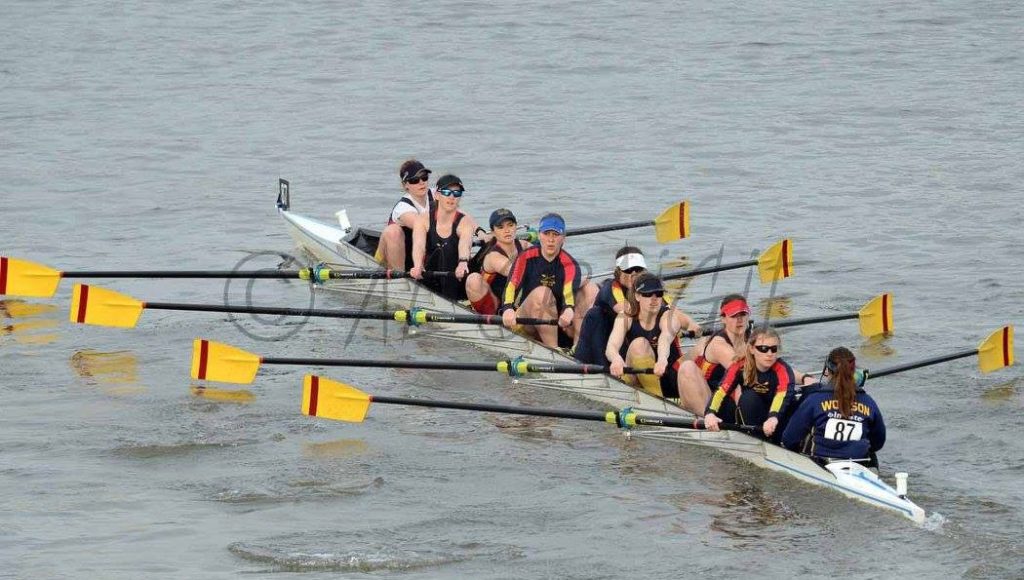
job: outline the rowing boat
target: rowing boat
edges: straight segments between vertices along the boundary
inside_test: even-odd
[[[738,431],[714,432],[663,428],[636,431],[642,436],[714,448],[764,468],[790,475],[808,483],[835,490],[846,496],[899,514],[917,523],[925,521],[925,510],[907,498],[905,489],[896,489],[883,480],[873,471],[854,461],[835,461],[823,466],[807,457]],[[364,228],[351,229],[346,212],[338,212],[341,228],[292,213],[290,205],[290,192],[283,181],[276,205],[297,245],[315,260],[337,268],[374,269],[380,266],[373,257],[379,238],[379,232]],[[575,394],[617,409],[632,407],[637,413],[688,418],[693,416],[670,400],[655,396],[607,375],[546,375],[540,374],[516,378],[522,383]],[[418,334],[455,341],[508,356],[515,355],[530,363],[572,363],[576,362],[561,351],[499,326],[470,325],[439,322],[415,329]],[[471,313],[470,308],[434,293],[410,278],[392,279],[349,280],[325,283],[321,287],[327,290],[350,294],[362,300],[377,299],[385,305],[404,308],[418,308],[437,313]]]

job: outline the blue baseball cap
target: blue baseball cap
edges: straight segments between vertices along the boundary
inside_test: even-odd
[[[565,234],[565,221],[558,213],[548,213],[541,218],[538,229],[539,232],[554,231],[561,235]]]

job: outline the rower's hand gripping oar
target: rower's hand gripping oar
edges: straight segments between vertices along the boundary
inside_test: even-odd
[[[371,395],[344,383],[315,375],[306,375],[303,382],[302,413],[310,416],[349,422],[362,422],[365,418],[371,403],[465,410],[472,411],[561,418],[608,423],[626,428],[640,425],[701,430],[705,428],[702,419],[685,419],[677,417],[642,415],[628,409],[608,412],[568,410],[488,404],[391,397]],[[719,426],[724,430],[732,430],[755,434],[761,433],[759,427],[724,423]]]
[[[346,367],[395,368],[444,370],[496,371],[514,377],[524,376],[531,373],[570,374],[605,374],[610,371],[607,366],[583,364],[565,364],[537,363],[526,361],[519,357],[515,359],[498,361],[493,363],[463,363],[439,361],[409,361],[354,359],[306,358],[264,357],[226,344],[196,338],[193,347],[191,373],[192,379],[241,384],[252,383],[261,365],[337,366]],[[626,368],[624,372],[632,374],[652,374],[654,369]]]
[[[169,270],[159,271],[137,270],[113,271],[60,271],[41,264],[13,258],[0,257],[0,295],[7,295],[27,297],[53,297],[62,278],[138,278],[169,279],[262,279],[305,280],[315,282],[325,282],[329,280],[370,279],[397,279],[410,277],[409,272],[386,270],[360,270],[346,271],[334,270],[320,266],[289,271],[279,270]],[[451,277],[453,272],[425,271],[422,276],[430,278]]]
[[[249,314],[347,319],[391,320],[415,326],[433,322],[445,322],[499,326],[503,323],[499,315],[486,315],[430,312],[419,308],[382,312],[359,310],[239,306],[203,304],[148,302],[138,300],[130,296],[96,286],[77,284],[73,288],[70,318],[72,322],[94,325],[128,328],[136,326],[143,310],[160,310]],[[557,319],[516,318],[519,324],[557,326]]]
[[[978,369],[983,373],[988,373],[1014,365],[1014,352],[1013,339],[1014,329],[1012,325],[1007,325],[990,334],[977,348],[929,358],[890,367],[876,371],[865,370],[866,378],[873,379],[910,370],[934,365],[953,360],[978,355]]]
[[[777,329],[837,321],[857,319],[859,323],[859,331],[862,336],[868,338],[880,335],[890,335],[893,331],[893,301],[891,293],[885,293],[872,298],[858,312],[798,318],[764,322]],[[715,333],[719,328],[709,327],[702,330],[701,336],[707,336]],[[680,335],[685,338],[697,338],[696,334],[687,332]],[[755,327],[759,323],[753,323]]]

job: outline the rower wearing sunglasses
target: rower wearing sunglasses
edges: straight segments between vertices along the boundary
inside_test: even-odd
[[[690,317],[665,302],[665,292],[662,280],[651,273],[645,272],[637,275],[623,312],[616,317],[604,354],[610,362],[610,373],[616,377],[621,377],[625,366],[654,369],[654,375],[639,375],[638,380],[644,390],[658,396],[675,399],[680,397],[680,379],[678,371],[683,358],[678,336],[679,329],[691,327],[694,323]],[[626,353],[624,358],[621,353],[624,347]]]
[[[760,325],[751,332],[745,355],[729,367],[711,400],[704,418],[705,427],[710,431],[718,431],[721,421],[761,427],[765,438],[771,438],[776,433],[780,419],[792,402],[795,391],[796,375],[791,367],[779,357],[780,337],[774,329]]]
[[[433,209],[435,201],[429,189],[428,182],[431,171],[420,162],[414,159],[409,159],[400,165],[399,172],[402,187],[405,193],[393,208],[386,227],[382,230],[380,240],[375,258],[389,269],[399,271],[409,271],[413,265],[413,231],[417,218]]]
[[[433,290],[453,300],[461,300],[466,298],[463,280],[467,274],[473,238],[477,225],[474,219],[458,209],[466,188],[456,175],[448,174],[439,178],[436,184],[437,201],[430,212],[418,216],[413,231],[413,266],[410,271],[411,276]],[[423,271],[453,272],[453,276],[435,277],[423,279]]]
[[[491,237],[470,261],[471,274],[466,278],[466,293],[473,309],[480,314],[495,314],[500,304],[512,265],[519,254],[531,247],[531,243],[516,238],[517,219],[510,209],[501,208],[492,212],[489,221]]]
[[[623,312],[627,304],[627,293],[632,289],[635,276],[646,271],[646,263],[643,253],[638,247],[625,246],[616,253],[613,277],[601,284],[594,304],[585,314],[580,331],[580,337],[573,352],[574,358],[583,363],[588,364],[605,365],[607,361],[604,352],[616,317]]]
[[[508,328],[516,329],[516,317],[558,319],[558,329],[548,325],[532,325],[522,327],[526,332],[538,338],[546,345],[553,348],[572,346],[574,338],[579,336],[579,327],[586,311],[592,304],[597,293],[596,285],[583,279],[579,263],[563,248],[565,239],[565,221],[559,214],[549,213],[542,217],[539,224],[539,244],[520,253],[512,266],[499,311],[502,315],[503,324]]]
[[[750,323],[750,309],[744,297],[738,294],[730,294],[723,298],[720,307],[720,314],[724,327],[710,336],[701,339],[695,344],[693,352],[700,353],[694,359],[683,362],[680,368],[682,387],[681,393],[682,405],[697,417],[703,416],[713,390],[717,388],[729,366],[745,353]]]

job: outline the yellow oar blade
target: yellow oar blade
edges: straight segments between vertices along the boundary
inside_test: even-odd
[[[979,368],[983,373],[987,373],[1010,366],[1014,364],[1013,325],[1008,325],[994,332],[979,345]]]
[[[792,242],[788,239],[783,239],[765,250],[758,259],[758,268],[761,284],[767,284],[793,276],[792,251]]]
[[[657,217],[654,222],[657,242],[661,243],[667,243],[689,237],[690,233],[690,214],[688,201],[682,201],[668,208]]]
[[[200,380],[206,380],[229,383],[246,384],[252,383],[261,364],[262,360],[260,356],[229,345],[203,339],[195,339],[193,346],[193,351],[191,371],[191,377]]]
[[[861,336],[870,337],[880,335],[887,335],[893,333],[893,319],[892,308],[893,302],[891,293],[885,293],[870,300],[859,312],[859,324]]]
[[[306,415],[349,422],[362,422],[365,418],[372,398],[367,394],[349,385],[315,375],[305,375],[303,386],[302,413]]]
[[[135,327],[146,303],[123,294],[99,287],[80,284],[74,284],[72,300],[69,318],[71,322],[94,325],[127,328]]]
[[[0,295],[6,295],[30,297],[52,297],[56,292],[61,276],[61,272],[39,264],[22,260],[0,256]]]

